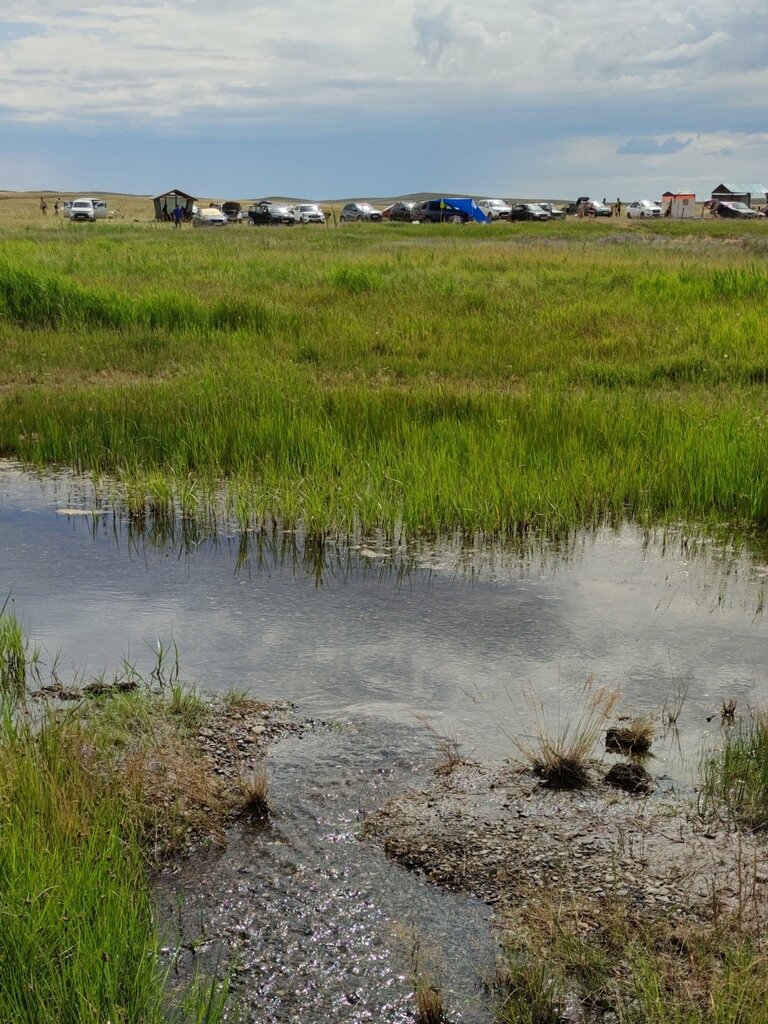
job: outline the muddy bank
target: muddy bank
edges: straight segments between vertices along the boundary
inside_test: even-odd
[[[430,787],[394,797],[364,822],[364,838],[381,845],[388,856],[440,886],[472,894],[492,905],[500,917],[548,894],[552,898],[567,897],[589,915],[590,907],[598,917],[604,905],[617,900],[648,916],[662,913],[669,919],[708,920],[720,910],[741,907],[746,892],[764,891],[768,880],[768,856],[765,846],[752,836],[735,832],[723,822],[698,818],[693,791],[679,792],[662,784],[654,795],[638,796],[615,789],[601,780],[582,791],[557,791],[543,786],[538,778],[509,764],[494,768],[463,764],[447,775],[436,775]]]

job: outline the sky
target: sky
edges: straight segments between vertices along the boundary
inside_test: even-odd
[[[158,193],[175,186],[196,195],[242,198],[278,195],[317,199],[388,196],[424,191],[522,198],[657,198],[667,189],[707,196],[720,182],[768,182],[768,120],[763,109],[768,79],[768,4],[749,0],[734,8],[715,0],[490,0],[466,2],[331,0],[135,0],[126,4],[96,0],[0,0],[0,189]]]

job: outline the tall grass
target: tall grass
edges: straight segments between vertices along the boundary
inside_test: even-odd
[[[68,713],[30,712],[18,673],[0,699],[0,1018],[9,1024],[103,1024],[107,1021],[143,1024],[214,1024],[222,1018],[227,986],[198,982],[183,992],[172,992],[161,955],[148,879],[148,830],[155,815],[161,825],[172,815],[140,762],[141,736],[156,735],[164,745],[152,755],[160,767],[167,762],[172,731],[163,729],[146,691],[106,701],[107,715],[77,707]],[[27,645],[14,620],[0,617],[0,636],[11,635],[18,650]],[[144,720],[144,731],[137,727],[139,714]]]
[[[609,516],[656,520],[682,518],[764,529],[768,523],[765,429],[768,418],[764,272],[755,259],[756,232],[712,225],[709,245],[691,244],[700,225],[640,233],[567,225],[544,234],[516,228],[453,232],[412,229],[290,233],[233,232],[215,239],[190,233],[182,238],[126,227],[88,236],[62,232],[40,244],[28,237],[6,239],[0,265],[0,449],[42,466],[57,462],[121,478],[132,507],[197,515],[224,481],[240,496],[240,509],[306,522],[313,529],[403,525],[407,531],[556,529]],[[656,238],[665,245],[636,245],[638,238]]]
[[[7,614],[4,608],[0,611],[0,698],[4,697],[16,702],[22,698],[26,690],[28,665],[28,642],[21,625],[14,614]]]

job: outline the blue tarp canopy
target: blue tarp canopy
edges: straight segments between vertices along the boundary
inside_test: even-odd
[[[467,198],[445,197],[440,200],[448,206],[455,208],[467,214],[478,223],[487,223],[489,219],[481,209],[477,205],[474,199]]]

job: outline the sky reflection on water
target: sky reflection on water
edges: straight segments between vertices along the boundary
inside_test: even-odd
[[[575,534],[562,545],[463,548],[457,539],[414,551],[370,541],[309,549],[293,534],[221,538],[215,543],[193,535],[166,543],[130,532],[110,512],[98,517],[60,515],[62,508],[89,506],[87,489],[66,477],[38,480],[6,462],[0,469],[0,589],[9,594],[31,637],[67,670],[114,671],[125,657],[148,671],[157,641],[177,643],[184,676],[213,692],[246,685],[258,697],[296,700],[307,713],[326,717],[371,716],[404,724],[424,715],[439,730],[455,735],[477,757],[493,759],[511,754],[508,736],[532,727],[523,692],[528,685],[553,709],[590,675],[624,690],[623,708],[631,713],[657,710],[675,682],[689,691],[679,727],[683,753],[689,759],[713,724],[706,721],[727,697],[736,697],[740,709],[766,701],[766,625],[761,611],[767,568],[745,552],[724,555],[713,543],[687,544],[675,530],[649,535],[630,526]]]

